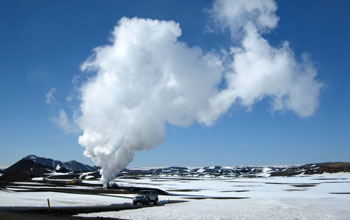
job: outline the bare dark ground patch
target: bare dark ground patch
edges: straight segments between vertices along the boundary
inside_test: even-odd
[[[346,195],[350,194],[350,192],[330,192],[330,194],[342,194]]]
[[[231,187],[260,187],[263,185],[234,185]]]
[[[245,183],[251,184],[249,183],[257,184],[257,182],[253,181],[244,181],[230,180],[226,180],[225,182],[235,183],[242,184],[247,184]]]
[[[302,188],[298,189],[285,189],[285,191],[293,192],[298,191],[305,191],[309,189],[307,188]]]
[[[314,178],[311,180],[348,180],[348,178]]]
[[[265,184],[269,184],[278,185],[289,185],[292,183],[287,183],[273,182],[265,182]]]
[[[292,186],[297,187],[314,187],[318,184],[292,184]]]
[[[164,178],[161,177],[157,178],[153,178],[157,180],[171,181],[175,180],[180,181],[200,181],[203,179],[199,178],[183,177],[176,177]]]
[[[168,182],[172,180],[168,179],[170,180],[165,179],[151,179],[152,182]]]
[[[175,190],[166,190],[169,192],[198,192],[202,190],[197,189],[177,189]]]
[[[220,191],[223,192],[235,192],[239,193],[244,192],[248,192],[251,190],[230,190],[226,191]]]
[[[196,200],[212,199],[221,200],[228,200],[243,199],[247,199],[251,197],[187,197],[185,198]]]
[[[290,185],[296,187],[314,187],[319,184],[321,183],[289,183],[273,182],[265,182],[265,184],[280,185]]]
[[[123,176],[119,177],[116,178],[120,179],[128,179],[137,180],[142,179],[142,178],[135,176]]]

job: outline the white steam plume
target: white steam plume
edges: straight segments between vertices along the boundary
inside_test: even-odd
[[[97,75],[81,88],[82,101],[81,108],[82,115],[78,122],[84,132],[78,142],[86,148],[85,155],[91,158],[95,164],[102,166],[103,181],[106,183],[111,180],[119,169],[124,168],[131,162],[135,151],[153,148],[162,143],[165,137],[165,123],[181,126],[189,126],[197,119],[200,111],[208,108],[208,99],[217,94],[217,87],[221,79],[221,63],[213,54],[203,54],[200,48],[190,48],[183,43],[176,40],[182,34],[178,24],[173,22],[134,18],[132,19],[122,18],[113,32],[112,44],[94,49],[96,54],[82,65],[83,70],[91,69],[97,71]]]
[[[198,47],[188,47],[185,43],[177,40],[181,34],[179,24],[172,21],[163,21],[134,18],[122,18],[112,33],[111,44],[95,48],[94,53],[82,66],[82,71],[92,71],[98,73],[81,86],[81,115],[76,121],[84,133],[79,138],[79,143],[86,148],[85,155],[93,160],[95,164],[102,167],[102,177],[105,185],[114,178],[119,170],[126,167],[132,160],[135,151],[154,148],[164,141],[166,133],[165,128],[166,123],[178,126],[188,126],[195,122],[211,125],[235,103],[250,107],[255,103],[267,97],[271,98],[273,110],[290,110],[303,117],[312,115],[317,107],[321,84],[314,80],[317,72],[306,56],[302,62],[297,61],[287,42],[279,48],[274,48],[259,34],[277,26],[278,17],[274,13],[278,7],[273,0],[236,1],[216,1],[210,15],[223,28],[229,28],[233,36],[232,40],[240,42],[240,48],[230,48],[230,65],[223,65],[224,61],[218,56],[212,53],[205,53]],[[225,80],[226,88],[218,89],[221,80]]]

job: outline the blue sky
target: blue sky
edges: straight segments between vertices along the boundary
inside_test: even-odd
[[[64,160],[76,160],[91,164],[91,160],[83,156],[84,149],[78,143],[78,134],[67,134],[51,121],[58,113],[59,109],[72,110],[72,103],[67,103],[66,98],[74,91],[73,78],[81,73],[80,66],[92,53],[92,49],[107,43],[113,29],[121,17],[134,17],[164,20],[173,20],[179,23],[182,30],[181,41],[185,42],[189,47],[198,46],[205,52],[229,47],[232,43],[229,32],[220,30],[208,31],[213,26],[207,11],[212,7],[212,1],[93,1],[87,0],[65,1],[29,1],[3,0],[0,9],[0,98],[1,102],[0,115],[0,166],[7,166],[30,154]],[[350,1],[313,1],[277,1],[279,21],[278,27],[262,35],[274,46],[279,46],[284,41],[288,41],[297,59],[301,59],[301,54],[306,52],[318,70],[316,80],[324,84],[320,94],[318,108],[312,116],[304,118],[290,111],[272,112],[267,98],[255,103],[250,111],[238,105],[234,105],[211,126],[195,123],[186,128],[167,124],[166,129],[167,133],[166,140],[155,149],[137,152],[131,166],[185,166],[265,164],[300,164],[314,162],[337,161],[349,161],[350,149],[350,90],[348,86],[350,82],[349,68],[350,34]],[[55,102],[51,105],[45,104],[46,94],[55,87]]]

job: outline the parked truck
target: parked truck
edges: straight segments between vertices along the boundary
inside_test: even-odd
[[[140,190],[133,198],[133,204],[136,205],[139,203],[142,203],[144,205],[148,205],[152,203],[155,205],[158,203],[158,192],[155,190]]]

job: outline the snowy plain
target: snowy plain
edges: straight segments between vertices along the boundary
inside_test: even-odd
[[[95,195],[72,194],[70,193],[46,192],[22,192],[20,190],[15,192],[12,191],[0,191],[0,207],[22,207],[47,207],[47,199],[51,200],[50,201],[51,207],[60,206],[87,206],[106,205],[126,203],[130,203],[130,199],[117,197],[106,197]],[[11,188],[7,189],[11,190]]]
[[[127,187],[131,186],[156,188],[167,191],[170,195],[160,195],[159,199],[163,206],[155,206],[138,209],[120,211],[79,214],[80,217],[103,217],[125,219],[153,219],[157,220],[186,219],[217,219],[224,220],[246,219],[279,220],[283,219],[292,220],[350,220],[350,173],[336,173],[338,174],[302,175],[290,177],[229,178],[221,177],[212,178],[186,177],[175,176],[171,177],[161,177],[121,178],[114,180],[118,185]],[[0,206],[4,207],[15,206],[27,206],[46,207],[48,197],[52,207],[94,206],[99,205],[126,204],[132,204],[132,194],[102,194],[94,195],[57,192],[26,192],[22,190],[48,187],[35,182],[18,183],[18,185],[25,185],[24,189],[10,187],[0,190]],[[74,189],[80,188],[85,190],[95,186],[100,181],[85,180],[90,186],[74,186],[62,187]],[[166,204],[171,200],[181,200],[186,202],[171,204]]]
[[[340,173],[342,174],[305,175],[290,177],[245,178],[228,179],[222,178],[180,179],[182,178],[145,178],[137,180],[119,180],[118,183],[127,185],[132,184],[140,186],[157,187],[177,195],[178,196],[160,196],[160,200],[174,199],[174,198],[188,201],[187,202],[134,210],[127,210],[116,212],[108,212],[84,214],[78,216],[91,217],[104,217],[140,220],[143,219],[157,219],[161,220],[190,219],[204,220],[209,219],[227,220],[244,219],[280,220],[284,219],[289,220],[350,220],[350,174]]]

